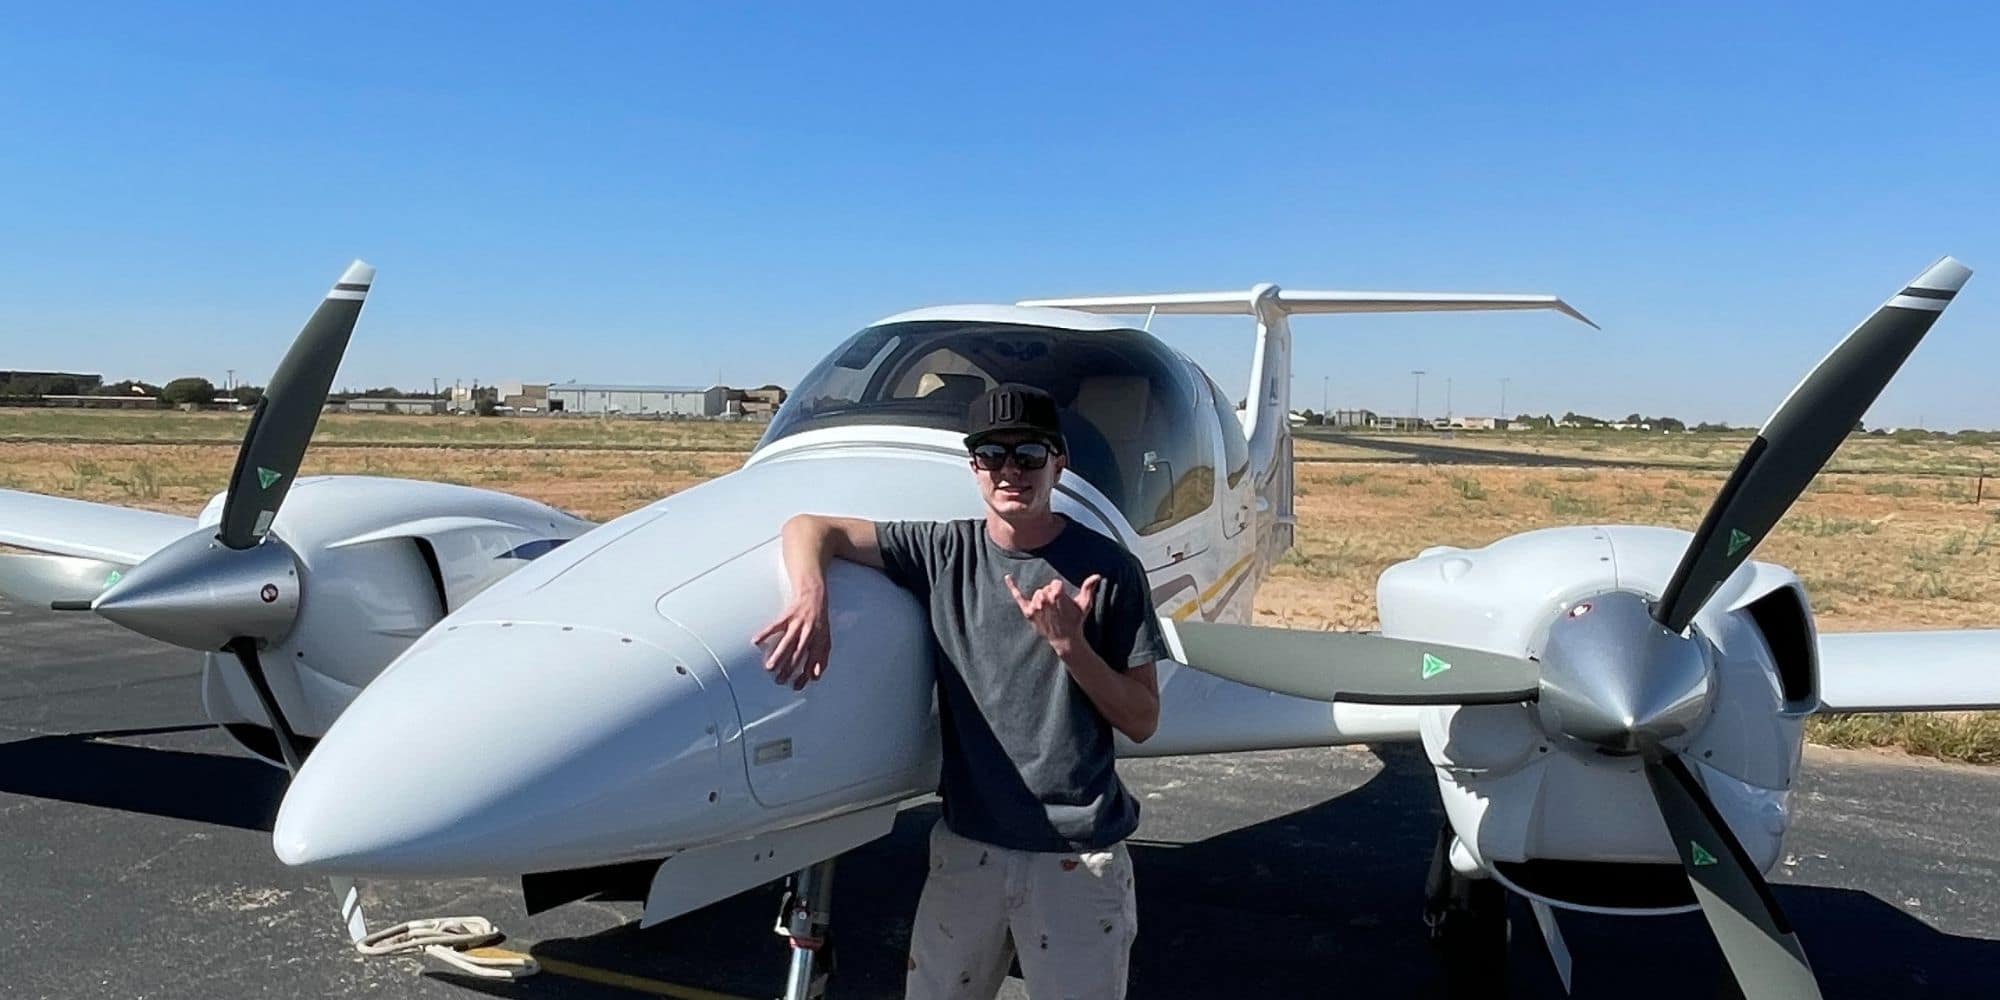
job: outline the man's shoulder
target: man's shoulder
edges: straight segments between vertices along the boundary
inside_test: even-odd
[[[1063,543],[1073,547],[1073,551],[1093,564],[1107,568],[1123,566],[1143,578],[1144,570],[1136,555],[1117,539],[1077,520],[1071,518],[1070,529],[1063,534]]]
[[[972,519],[948,520],[898,520],[878,522],[881,527],[890,529],[887,534],[895,536],[908,545],[942,551],[955,551],[962,548],[967,541],[973,538],[980,522]]]

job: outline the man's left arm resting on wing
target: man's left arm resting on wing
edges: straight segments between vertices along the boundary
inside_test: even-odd
[[[1067,594],[1060,578],[1030,595],[1024,595],[1009,576],[1005,582],[1025,617],[1050,645],[1077,684],[1112,727],[1137,744],[1146,741],[1157,729],[1160,711],[1155,664],[1150,662],[1120,671],[1111,667],[1084,637],[1084,621],[1103,579],[1095,574],[1085,580],[1075,595]]]

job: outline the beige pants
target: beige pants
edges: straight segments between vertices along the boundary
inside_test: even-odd
[[[1106,850],[1076,853],[1021,852],[984,844],[954,834],[939,820],[930,834],[930,869],[913,924],[905,1000],[993,1000],[1016,953],[1031,1000],[1121,1000],[1126,996],[1128,955],[1137,930],[1133,873],[1129,855],[1122,844]]]

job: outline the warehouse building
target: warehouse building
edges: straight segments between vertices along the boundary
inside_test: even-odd
[[[446,412],[447,400],[439,398],[412,398],[358,397],[347,400],[344,408],[347,412],[360,413],[440,414]]]
[[[547,410],[551,413],[577,413],[589,415],[641,415],[707,418],[722,415],[729,390],[721,386],[618,385],[570,382],[548,385],[547,390]]]

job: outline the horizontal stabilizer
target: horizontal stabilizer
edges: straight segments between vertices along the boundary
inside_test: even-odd
[[[1861,633],[1822,633],[1819,637],[1821,714],[1896,711],[2000,709],[2000,630],[1962,630]]]
[[[44,553],[78,557],[126,566],[135,565],[167,544],[195,530],[195,520],[181,516],[23,492],[0,490],[0,544]]]
[[[1596,328],[1596,324],[1557,296],[1512,294],[1291,290],[1267,285],[1244,291],[1069,298],[1030,300],[1018,303],[1023,306],[1061,308],[1093,313],[1135,314],[1255,315],[1261,307],[1287,314],[1313,314],[1538,310],[1553,310]]]
[[[1162,619],[1163,626],[1171,626],[1181,660],[1192,667],[1233,681],[1284,694],[1324,701],[1378,704],[1481,704],[1522,702],[1538,697],[1540,686],[1539,668],[1531,661],[1484,651],[1365,633],[1346,633],[1192,622],[1175,623]]]

